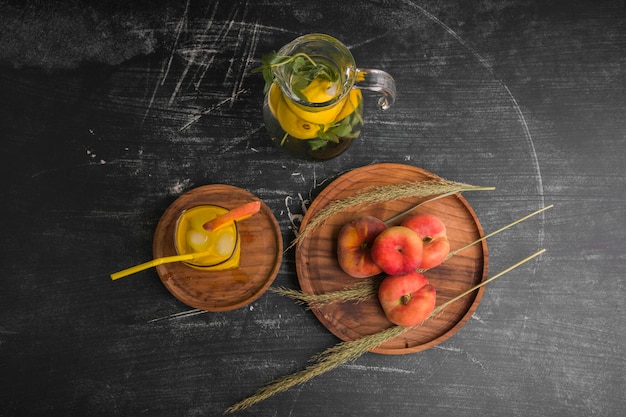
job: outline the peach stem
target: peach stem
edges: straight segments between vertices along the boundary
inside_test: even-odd
[[[412,297],[412,294],[408,293],[410,294],[406,294],[401,297],[401,304],[405,305],[409,304],[410,301]]]

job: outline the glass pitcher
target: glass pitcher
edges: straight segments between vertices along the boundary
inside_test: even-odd
[[[389,74],[381,70],[357,68],[353,57],[347,47],[333,37],[323,34],[307,34],[296,39],[281,48],[275,55],[264,57],[266,88],[263,109],[263,115],[266,127],[274,143],[281,149],[293,156],[304,159],[325,160],[333,158],[345,151],[360,133],[363,122],[362,89],[381,93],[378,103],[380,109],[386,110],[394,103],[396,95],[395,81]]]

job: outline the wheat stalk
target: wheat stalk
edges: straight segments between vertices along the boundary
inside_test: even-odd
[[[283,392],[296,385],[304,383],[349,361],[354,360],[387,341],[402,334],[406,331],[422,325],[427,320],[437,315],[448,306],[483,286],[544,252],[544,248],[473,287],[434,309],[428,317],[419,325],[411,327],[393,326],[376,333],[352,341],[342,342],[311,358],[316,362],[304,369],[295,373],[282,377],[259,389],[251,396],[227,408],[225,413],[232,413],[245,409],[274,395]]]
[[[289,247],[300,244],[304,239],[308,235],[324,223],[327,219],[344,210],[360,205],[368,205],[397,200],[410,197],[425,197],[433,195],[441,195],[441,197],[465,191],[476,191],[493,190],[495,187],[482,187],[474,186],[462,183],[438,179],[399,184],[388,185],[369,187],[365,188],[360,192],[352,196],[337,200],[333,200],[312,217],[311,219],[296,237]],[[399,215],[403,215],[416,208],[416,206]]]
[[[358,303],[366,300],[377,293],[379,285],[382,280],[382,276],[376,276],[361,280],[354,284],[340,290],[317,294],[310,294],[303,291],[281,287],[275,288],[270,288],[270,291],[290,298],[301,304],[307,304],[308,308],[317,307],[338,302],[353,302]]]
[[[298,290],[281,288],[271,289],[271,291],[296,300],[298,303],[307,304],[310,308],[317,307],[337,302],[353,302],[358,303],[364,301],[377,294],[378,287],[383,278],[376,276],[364,279],[352,285],[342,289],[319,294],[311,294]],[[490,233],[449,253],[444,260],[444,262],[453,256],[464,250],[489,238],[528,219],[553,207],[553,205],[550,205],[533,212]],[[429,269],[421,269],[416,272],[424,273]],[[392,219],[399,217],[395,215]]]
[[[323,352],[317,356],[318,360],[304,369],[295,373],[281,377],[268,385],[260,389],[253,395],[233,405],[226,410],[225,413],[231,413],[245,409],[274,395],[287,390],[292,387],[306,382],[335,368],[340,365],[356,359],[365,353],[388,340],[399,335],[409,329],[398,326],[394,326],[380,332],[360,338],[350,342],[344,342],[339,344],[334,347]]]

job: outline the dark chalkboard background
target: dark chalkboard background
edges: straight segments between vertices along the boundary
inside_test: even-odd
[[[113,283],[108,274],[151,258],[152,236],[161,214],[181,193],[205,184],[226,183],[249,190],[271,206],[287,243],[311,199],[334,177],[356,167],[382,162],[397,162],[421,167],[453,180],[496,187],[496,191],[466,194],[487,233],[549,203],[556,208],[489,240],[490,272],[495,273],[544,246],[548,252],[489,285],[477,311],[465,327],[447,342],[419,354],[396,356],[369,354],[239,414],[270,416],[387,416],[393,414],[436,416],[621,415],[626,409],[625,309],[626,117],[625,93],[626,17],[624,1],[521,1],[443,2],[437,1],[205,2],[190,0],[186,2],[0,2],[0,91],[2,276],[0,280],[0,416],[221,415],[226,408],[277,377],[302,369],[309,357],[338,342],[306,309],[270,292],[244,308],[226,313],[202,313],[185,306],[167,292],[153,269]],[[375,109],[373,95],[366,95],[366,123],[362,136],[344,155],[327,162],[306,162],[285,157],[267,138],[261,116],[262,78],[250,72],[263,53],[277,48],[303,33],[326,32],[346,42],[361,67],[385,69],[395,77],[400,95],[394,107],[385,113]],[[293,250],[287,251],[274,285],[297,288]]]

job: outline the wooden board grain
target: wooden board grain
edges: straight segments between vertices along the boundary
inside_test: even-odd
[[[340,212],[329,218],[323,225],[306,236],[297,247],[296,264],[299,281],[304,292],[318,294],[342,289],[360,281],[344,273],[337,261],[337,235],[342,226],[353,219],[365,215],[370,215],[386,220],[429,198],[409,198],[364,206],[360,205]],[[362,167],[344,174],[324,189],[311,205],[302,222],[301,231],[318,212],[333,201],[355,195],[368,187],[406,183],[440,178],[433,174],[417,167],[401,164],[384,163]],[[476,291],[454,303],[437,316],[427,320],[424,324],[386,342],[373,350],[378,353],[399,354],[418,352],[434,346],[449,338],[463,326],[480,303],[484,286]],[[437,290],[437,305],[440,305],[484,280],[487,276],[488,258],[486,241],[482,241],[458,253],[439,266],[424,273]],[[392,326],[386,318],[376,298],[372,298],[360,303],[335,303],[314,308],[314,313],[327,329],[344,341],[354,340]],[[482,228],[473,210],[461,195],[457,194],[425,204],[412,213],[431,213],[439,216],[446,225],[452,251],[476,240],[483,236]]]
[[[198,270],[181,263],[162,264],[156,268],[161,280],[168,290],[179,300],[192,307],[209,311],[226,311],[242,307],[260,297],[271,284],[277,275],[282,258],[282,238],[277,221],[268,206],[262,202],[260,212],[249,219],[238,223],[238,227],[241,245],[241,257],[239,267],[235,269],[219,271]],[[184,194],[170,205],[157,224],[153,244],[154,258],[176,255],[174,235],[178,218],[185,209],[206,204],[212,204],[231,209],[248,202],[259,200],[256,196],[240,188],[223,184],[214,184],[196,188]]]

